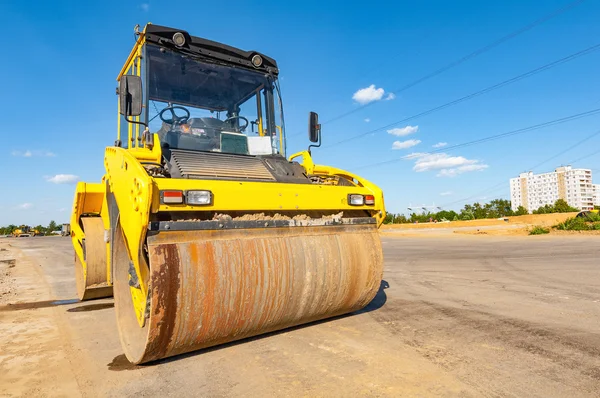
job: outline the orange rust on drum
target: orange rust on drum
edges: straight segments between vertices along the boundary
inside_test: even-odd
[[[258,319],[258,323],[260,328],[264,328],[268,320],[268,316],[271,315],[271,309],[273,304],[273,300],[268,300],[266,299],[262,301],[263,306],[262,310]],[[269,290],[269,279],[264,277],[273,275],[270,273],[269,266],[270,265],[268,261],[266,261],[265,267],[262,267],[262,278],[260,286],[262,291],[267,293]],[[258,259],[255,252],[253,252],[253,258]]]
[[[237,303],[243,295],[238,277],[239,274],[236,268],[242,264],[242,261],[238,261],[238,256],[241,260],[241,254],[239,249],[231,246],[228,242],[225,249],[222,253],[222,264],[233,264],[229,267],[225,266],[221,268],[224,273],[224,281],[231,286],[230,293],[231,297],[227,298],[229,302]],[[227,311],[219,327],[227,330],[231,330],[231,334],[235,336],[240,331],[235,328],[236,319],[239,315],[241,311]],[[254,254],[249,254],[247,255],[251,256]],[[233,257],[232,260],[229,258]]]
[[[187,311],[188,321],[191,325],[198,325],[203,326],[204,324],[203,317],[207,311],[198,311],[196,307],[199,306],[203,307],[206,306],[206,299],[202,300],[202,304],[190,303],[188,302],[186,297],[182,297],[182,300],[186,300],[190,306],[189,311]],[[190,270],[190,272],[185,274],[182,279],[184,284],[193,284],[195,289],[202,291],[206,291],[208,287],[207,287],[205,278],[196,278],[196,274]],[[207,265],[203,258],[200,249],[195,245],[188,247],[190,260],[191,261],[201,267],[206,267]],[[212,307],[212,302],[207,306]]]
[[[147,349],[145,355],[153,359],[163,357],[167,354],[174,331],[176,318],[178,314],[177,295],[179,288],[179,269],[181,262],[176,244],[167,244],[156,247],[156,255],[163,260],[152,273],[152,301],[155,305],[152,309],[153,323]]]
[[[241,297],[243,297],[244,303],[249,303],[254,302],[255,296],[255,290],[252,285],[248,280],[248,276],[243,271],[243,263],[239,262],[236,267],[236,274],[238,278],[238,291]],[[234,329],[240,333],[244,333],[248,323],[246,320],[252,315],[252,306],[248,305],[244,305],[244,310],[239,312],[236,320],[235,321]],[[237,255],[244,255],[244,253],[240,253]]]
[[[352,278],[348,287],[348,291],[349,293],[344,303],[349,306],[351,303],[356,301],[355,295],[357,292],[357,287],[360,282],[359,278]],[[362,260],[360,253],[357,253],[357,246],[353,244],[349,246],[348,250],[350,257]]]
[[[208,294],[208,292],[215,292],[218,277],[217,264],[215,257],[214,251],[204,243],[200,243],[197,245],[191,245],[189,248],[190,252],[198,259],[197,268],[190,271],[193,278],[201,279],[201,289],[198,293],[199,299],[197,307],[191,311],[200,319],[200,323],[192,326],[201,326],[197,334],[196,339],[201,341],[209,339],[213,328],[215,305],[215,300],[218,298],[213,294]]]

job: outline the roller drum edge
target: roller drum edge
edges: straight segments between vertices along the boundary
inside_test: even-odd
[[[75,255],[75,274],[77,293],[79,299],[83,301],[100,298],[109,297],[113,296],[113,288],[107,282],[107,265],[106,244],[104,241],[104,226],[101,217],[84,217],[82,220],[85,237],[86,267],[86,272],[84,272],[83,264],[77,255]]]

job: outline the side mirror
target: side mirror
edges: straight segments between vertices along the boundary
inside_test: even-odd
[[[321,127],[318,120],[318,114],[314,112],[310,112],[309,115],[309,140],[314,143],[320,142],[319,141],[320,137]]]
[[[140,76],[130,75],[122,75],[119,84],[120,113],[126,117],[139,116],[142,112],[142,84]]]

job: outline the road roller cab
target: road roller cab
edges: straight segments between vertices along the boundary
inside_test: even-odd
[[[71,220],[71,235],[74,247],[78,291],[80,299],[114,296],[120,335],[124,350],[130,362],[141,363],[357,310],[368,304],[379,288],[382,275],[382,252],[377,230],[385,216],[383,194],[377,186],[350,172],[314,163],[309,149],[287,157],[282,100],[278,80],[279,69],[274,59],[255,51],[246,51],[192,36],[185,31],[149,24],[137,36],[137,42],[117,78],[119,115],[115,145],[106,148],[104,159],[105,173],[100,183],[78,183]],[[320,146],[320,127],[316,113],[309,114],[309,137],[313,147]]]

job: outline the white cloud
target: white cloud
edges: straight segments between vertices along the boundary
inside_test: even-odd
[[[488,168],[489,166],[485,164],[470,164],[455,168],[447,169],[442,169],[437,175],[437,177],[454,177],[460,174],[467,172],[477,171],[481,171]]]
[[[36,150],[29,150],[23,151],[13,150],[11,153],[12,156],[21,157],[54,157],[57,155],[52,152],[48,151]]]
[[[140,6],[140,9],[141,7],[142,11],[147,12],[149,11],[149,7],[150,7],[149,3],[142,3]]]
[[[446,142],[438,142],[438,143],[433,145],[433,148],[441,148],[446,146],[449,144]]]
[[[382,88],[377,88],[373,83],[368,87],[360,89],[353,94],[352,98],[359,104],[364,105],[374,101],[378,101],[381,100],[385,93],[385,90]]]
[[[420,140],[410,139],[412,140],[400,141],[394,141],[392,145],[392,149],[396,150],[401,149],[405,149],[413,147],[417,145],[422,142]]]
[[[407,160],[418,158],[427,155],[427,153],[418,152],[414,152],[416,153],[412,153],[404,156],[401,158]]]
[[[368,123],[372,120],[370,118],[366,118],[363,120],[367,123]]]
[[[394,128],[390,130],[387,130],[387,133],[396,136],[404,136],[412,134],[417,132],[419,128],[419,126],[413,126],[407,125],[407,126],[400,128]]]
[[[476,163],[476,160],[470,160],[460,156],[450,156],[445,153],[439,153],[437,154],[426,154],[418,157],[413,168],[417,172],[421,172],[456,167]]]
[[[57,184],[71,184],[76,183],[79,179],[79,177],[75,175],[69,174],[57,174],[57,175],[50,177],[45,177],[48,182],[51,182]]]
[[[25,203],[18,205],[17,208],[20,209],[25,210],[30,209],[33,205],[30,203]]]
[[[64,208],[61,208],[57,211],[61,212],[65,212],[69,209],[62,207]]]
[[[489,167],[487,164],[483,164],[478,160],[470,159],[460,156],[451,156],[446,153],[437,153],[433,154],[423,153],[413,153],[404,157],[404,159],[416,159],[413,169],[416,172],[423,172],[435,170],[439,170],[437,177],[453,177],[466,172],[481,171]]]
[[[444,191],[446,192],[442,192],[441,191],[440,196],[449,196],[453,194],[453,192],[451,191]]]
[[[387,98],[386,96],[385,100],[392,100],[396,98],[396,95],[393,93],[388,93]]]
[[[12,157],[13,156],[22,157],[32,157],[32,153],[30,150],[22,151],[17,151],[15,150],[11,152]]]

